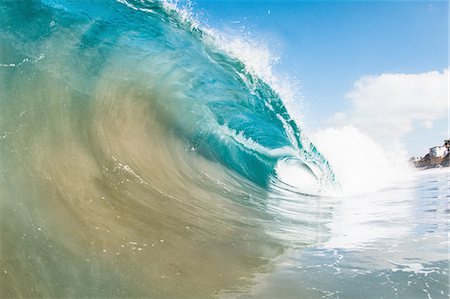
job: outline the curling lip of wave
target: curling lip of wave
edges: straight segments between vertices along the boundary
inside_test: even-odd
[[[49,20],[40,20],[45,39],[35,39],[33,28],[25,28],[17,37],[27,45],[32,41],[33,47],[19,49],[26,56],[36,55],[36,49],[51,53],[46,61],[40,61],[39,67],[49,69],[58,80],[62,80],[89,95],[104,71],[112,66],[117,67],[122,77],[113,78],[120,82],[132,82],[152,98],[148,100],[157,112],[158,119],[195,150],[206,158],[220,163],[259,185],[267,185],[271,176],[277,175],[275,169],[279,159],[297,159],[303,162],[298,164],[317,169],[314,173],[321,182],[329,183],[334,181],[334,175],[327,161],[306,138],[288,112],[281,98],[271,87],[252,72],[239,60],[226,53],[210,41],[215,38],[202,30],[188,14],[165,2],[121,0],[114,4],[103,2],[89,3],[66,0],[57,1],[45,0],[51,11]],[[74,61],[73,65],[62,65],[61,59]],[[118,65],[114,60],[123,62]]]

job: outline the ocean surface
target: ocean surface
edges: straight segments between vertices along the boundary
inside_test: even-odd
[[[22,1],[0,0],[0,298],[400,298],[449,298],[449,170],[420,171],[391,168],[386,155],[365,136],[349,128],[329,130],[313,137],[319,147],[310,142],[279,88],[228,49],[222,38],[199,24],[189,12],[169,2],[127,0],[107,1],[43,0]],[[349,155],[346,147],[352,140],[370,148]],[[409,173],[392,183],[390,179],[396,173]],[[354,157],[371,158],[363,163]]]

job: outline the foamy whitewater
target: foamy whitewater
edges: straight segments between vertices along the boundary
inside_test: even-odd
[[[309,139],[302,130],[296,93],[287,81],[279,79],[272,71],[273,57],[268,50],[255,50],[253,43],[226,36],[197,22],[188,9],[181,9],[172,2],[127,0],[105,1],[45,0],[25,1],[4,0],[0,5],[0,298],[361,298],[448,298],[448,171],[415,172],[357,128],[345,127],[320,130]]]

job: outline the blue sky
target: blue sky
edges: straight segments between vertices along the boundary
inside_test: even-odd
[[[345,96],[354,88],[354,83],[365,76],[379,76],[383,74],[420,74],[434,71],[441,72],[448,67],[448,3],[444,1],[265,1],[213,1],[195,0],[193,4],[194,13],[210,27],[240,35],[244,38],[249,35],[254,39],[264,41],[281,59],[275,70],[300,82],[306,116],[306,126],[308,131],[327,126],[336,113],[344,112],[349,122],[361,118],[358,111],[365,100],[361,97],[350,100]],[[399,128],[398,135],[411,154],[424,154],[428,147],[441,142],[447,133],[447,113],[443,116],[434,110],[421,116],[411,110],[416,109],[423,110],[421,105],[410,104],[411,117],[405,119],[403,123],[409,120],[411,127],[407,130]],[[384,114],[387,119],[400,114],[395,109],[381,110],[372,112]],[[365,87],[383,86],[378,77]],[[442,96],[432,103],[443,104]],[[414,101],[428,101],[427,95]],[[430,83],[430,92],[437,87]],[[426,94],[426,87],[417,93]],[[419,82],[412,77],[408,82]],[[404,87],[408,83],[399,83]],[[405,93],[404,102],[408,101]],[[425,81],[427,76],[421,76]]]

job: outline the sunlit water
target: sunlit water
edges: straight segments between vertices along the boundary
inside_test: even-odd
[[[418,172],[414,180],[400,184],[394,188],[361,196],[343,198],[331,205],[326,225],[328,236],[325,240],[309,245],[304,248],[291,248],[276,261],[274,271],[269,274],[248,294],[243,294],[241,298],[255,297],[260,298],[448,298],[449,294],[449,223],[450,173],[448,169],[441,169]]]

